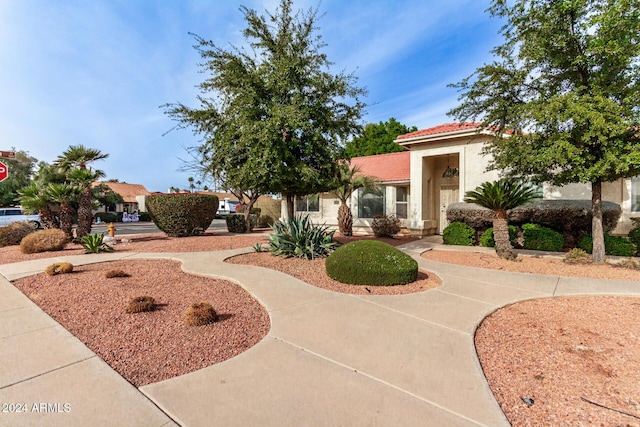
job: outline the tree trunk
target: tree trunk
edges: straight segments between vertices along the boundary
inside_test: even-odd
[[[91,233],[91,228],[93,216],[93,212],[91,203],[92,199],[91,190],[89,187],[80,197],[78,211],[78,219],[77,236],[78,238],[83,237]]]
[[[338,211],[338,221],[339,229],[340,233],[344,236],[352,236],[353,216],[351,210],[346,203],[342,203]]]
[[[73,238],[72,229],[73,223],[74,209],[69,205],[65,204],[61,204],[60,207],[59,217],[60,219],[60,228],[67,236],[71,241]]]
[[[592,238],[593,242],[592,259],[595,264],[603,264],[605,260],[605,250],[604,235],[602,221],[602,185],[601,181],[592,182]]]
[[[515,260],[516,257],[512,248],[509,235],[507,213],[506,211],[496,211],[494,214],[493,223],[493,227],[495,246],[496,253],[501,258],[509,260]]]
[[[54,213],[48,208],[42,210],[38,212],[42,225],[44,229],[50,229],[59,228],[59,224]]]
[[[294,201],[295,195],[293,194],[286,194],[285,197],[286,197],[287,211],[288,218],[285,219],[289,220],[294,217]]]

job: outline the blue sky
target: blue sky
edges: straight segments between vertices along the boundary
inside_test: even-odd
[[[243,45],[242,31],[246,24],[239,9],[243,5],[262,13],[275,10],[278,0],[0,0],[0,150],[16,149],[27,151],[39,160],[51,162],[69,146],[80,144],[109,153],[109,158],[94,165],[106,172],[107,178],[144,185],[151,191],[166,191],[171,186],[187,188],[190,172],[181,172],[182,160],[189,157],[184,148],[198,144],[199,138],[188,130],[168,131],[175,125],[160,106],[166,103],[178,102],[195,107],[198,90],[195,86],[205,77],[197,71],[199,60],[190,31],[224,48]],[[446,112],[457,104],[457,92],[446,85],[457,82],[491,59],[490,50],[502,41],[498,33],[501,23],[486,13],[489,0],[323,0],[320,7],[319,33],[327,45],[324,50],[336,71],[354,72],[368,93],[364,123],[385,121],[392,116],[405,124],[424,128],[451,121]],[[297,0],[294,7],[305,9],[319,5],[317,1]]]

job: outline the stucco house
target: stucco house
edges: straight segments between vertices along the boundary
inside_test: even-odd
[[[146,198],[152,194],[141,184],[131,184],[116,182],[95,182],[94,186],[101,184],[108,186],[112,191],[121,195],[125,203],[108,206],[102,206],[95,212],[125,212],[130,213],[146,211]]]
[[[483,145],[493,138],[493,132],[480,128],[480,123],[467,122],[445,124],[398,136],[395,142],[409,150],[404,152],[351,159],[353,164],[360,165],[362,173],[380,178],[384,187],[381,195],[368,195],[361,191],[354,193],[350,204],[354,217],[354,233],[370,232],[370,219],[377,214],[393,214],[400,218],[405,232],[419,236],[438,234],[447,226],[446,209],[449,204],[462,201],[465,192],[472,190],[484,182],[499,179],[498,171],[486,171],[489,159],[481,154]],[[603,184],[603,199],[620,204],[623,212],[618,226],[613,232],[617,234],[626,234],[632,226],[630,218],[640,216],[640,176]],[[329,193],[302,197],[296,200],[296,211],[308,212],[314,220],[337,226],[337,212],[340,202]],[[544,185],[542,189],[544,199],[591,199],[590,184],[571,184],[561,187]]]

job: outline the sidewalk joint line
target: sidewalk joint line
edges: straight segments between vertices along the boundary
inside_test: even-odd
[[[49,370],[27,378],[22,379],[13,383],[0,387],[0,391],[1,390],[23,383],[31,380],[66,368],[86,361],[96,357],[102,360],[95,353],[94,355],[87,357],[65,365]]]
[[[306,348],[300,346],[281,338],[273,336],[273,338],[276,340],[301,350],[321,359],[341,367],[367,378],[403,393],[458,417],[483,427],[489,427],[488,425],[480,422],[465,415],[461,414],[443,406],[393,384],[358,369],[322,355]]]

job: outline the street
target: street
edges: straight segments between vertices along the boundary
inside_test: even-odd
[[[116,235],[143,234],[160,232],[160,231],[153,222],[131,222],[127,223],[117,222],[114,224],[116,228]],[[224,219],[214,219],[208,230],[213,230],[226,229],[226,223]],[[100,224],[92,224],[92,233],[103,233],[107,235],[107,229],[108,223],[104,223]]]

